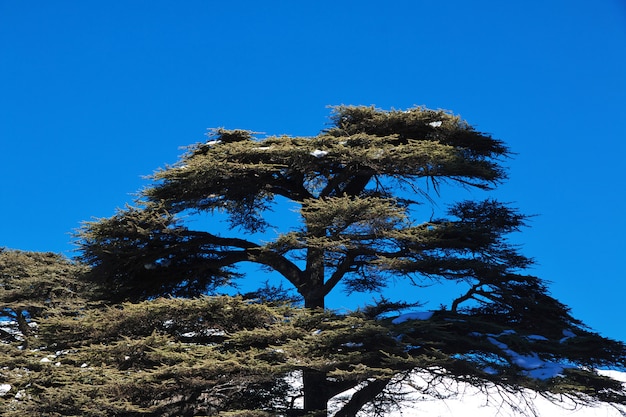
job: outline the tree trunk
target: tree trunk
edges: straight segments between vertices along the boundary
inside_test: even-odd
[[[312,413],[316,416],[321,416],[326,417],[327,413],[327,403],[328,399],[326,373],[311,369],[303,371],[304,408],[304,414]],[[305,308],[314,309],[324,309],[324,296],[320,288],[315,288],[303,295],[304,297]]]
[[[320,290],[319,295],[315,294],[310,294],[304,297],[304,304],[305,308],[312,309],[324,309],[325,307],[325,299]]]
[[[328,390],[327,386],[326,373],[316,370],[308,369],[303,371],[304,409],[305,415],[309,414],[326,417],[327,415]],[[325,309],[325,299],[323,291],[323,266],[319,257],[310,263],[309,271],[314,271],[310,276],[306,290],[302,293],[304,300],[305,308],[312,309]]]
[[[312,370],[305,370],[303,373],[304,397],[304,414],[312,413],[316,416],[321,416],[326,417],[327,413],[327,387],[326,374],[323,372]]]
[[[307,275],[306,284],[299,290],[304,299],[305,308],[312,309],[325,309],[324,281],[324,254],[323,250],[310,248],[307,254],[307,261],[305,273]],[[303,373],[304,405],[304,413],[313,415],[327,417],[328,390],[326,376],[325,372],[309,369],[305,369]]]

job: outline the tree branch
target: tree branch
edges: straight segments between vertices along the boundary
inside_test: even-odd
[[[297,288],[299,288],[307,281],[303,279],[301,269],[296,265],[285,257],[270,250],[264,249],[261,247],[257,247],[246,251],[246,260],[267,266],[278,272],[289,281]]]
[[[363,407],[365,405],[370,402],[385,389],[390,380],[388,379],[376,379],[367,383],[367,385],[355,393],[351,398],[333,417],[354,417]]]
[[[207,232],[197,231],[188,231],[188,236],[196,237],[204,241],[204,243],[226,247],[237,247],[243,249],[251,249],[260,248],[261,246],[256,243],[243,239],[239,238],[221,237]]]
[[[324,284],[323,291],[324,295],[327,295],[340,281],[349,270],[353,263],[355,257],[352,253],[347,253],[345,257],[339,264],[331,276]]]
[[[345,194],[351,196],[356,196],[360,194],[365,188],[371,179],[375,174],[374,170],[369,169],[357,172],[350,182],[346,185],[342,191]]]
[[[451,311],[456,312],[458,308],[459,304],[460,304],[472,298],[473,298],[473,296],[476,292],[483,284],[480,282],[471,287],[467,292],[467,293],[455,299],[452,303],[451,307]]]
[[[304,181],[302,173],[297,173],[300,178],[291,178],[285,174],[281,173],[279,178],[274,179],[273,184],[266,184],[270,192],[295,201],[302,201],[309,198],[315,198],[304,186]]]

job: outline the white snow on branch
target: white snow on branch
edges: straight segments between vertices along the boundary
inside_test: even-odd
[[[222,142],[220,141],[222,140],[210,140],[205,143],[205,145],[212,146],[216,145]]]
[[[3,396],[7,394],[11,389],[11,385],[9,384],[0,384],[0,396]]]
[[[436,121],[428,123],[431,127],[435,127],[436,128],[441,126],[442,125],[442,121]]]
[[[392,324],[398,324],[403,323],[410,320],[428,320],[433,316],[434,312],[430,311],[425,312],[411,312],[403,314],[399,316],[392,320]]]
[[[508,345],[498,340],[497,337],[504,335],[505,331],[499,335],[488,335],[487,340],[495,346],[502,350],[512,363],[523,369],[525,374],[533,378],[543,380],[561,376],[564,369],[571,366],[543,360],[536,353],[532,352],[526,355],[520,354],[510,349]]]
[[[220,329],[204,329],[200,331],[199,332],[195,331],[186,332],[181,334],[182,337],[190,338],[204,336],[226,336],[226,332]]]
[[[310,153],[313,157],[320,158],[326,156],[328,153],[328,151],[325,151],[317,149]]]
[[[359,342],[360,343],[354,342],[348,342],[341,345],[343,347],[353,348],[362,347],[364,346],[364,344]]]

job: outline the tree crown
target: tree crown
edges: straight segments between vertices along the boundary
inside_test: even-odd
[[[325,409],[328,400],[340,390],[365,384],[343,409],[348,416],[382,393],[395,375],[422,369],[478,384],[496,382],[504,386],[525,386],[541,392],[587,393],[595,399],[625,403],[623,393],[590,370],[597,366],[626,366],[626,349],[622,343],[608,340],[588,330],[564,305],[550,295],[544,281],[524,272],[534,262],[506,240],[509,234],[525,226],[526,216],[494,199],[455,201],[444,214],[434,216],[432,206],[443,184],[489,191],[507,177],[501,161],[511,153],[502,143],[447,112],[419,108],[385,111],[371,107],[336,106],[330,127],[314,137],[271,136],[257,139],[251,131],[215,129],[206,142],[191,145],[177,163],[154,172],[151,185],[142,191],[138,207],[128,207],[112,217],[86,223],[80,232],[81,259],[92,266],[90,276],[104,288],[103,297],[113,302],[149,300],[160,295],[192,296],[210,292],[238,277],[237,265],[249,261],[278,273],[297,290],[310,314],[324,314],[325,297],[342,282],[348,291],[380,291],[391,279],[408,281],[418,294],[423,284],[454,283],[459,288],[448,304],[428,313],[428,319],[398,327],[383,314],[404,305],[383,300],[365,309],[364,317],[328,318],[334,322],[365,320],[365,333],[391,345],[375,350],[359,349],[349,366],[335,358],[337,344],[312,343],[299,346],[314,359],[303,368],[305,411]],[[285,231],[270,237],[267,214],[275,205],[289,201],[297,212],[296,223]],[[224,213],[232,231],[190,229],[183,220],[188,213]],[[376,368],[381,351],[386,352],[389,368]],[[350,369],[363,369],[363,379],[348,377]],[[382,334],[395,335],[396,344]]]

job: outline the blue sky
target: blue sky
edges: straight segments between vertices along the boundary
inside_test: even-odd
[[[623,266],[626,241],[624,156],[626,152],[626,3],[618,0],[587,1],[565,0],[515,2],[481,1],[264,1],[56,1],[0,2],[0,247],[73,254],[69,233],[91,217],[106,217],[132,199],[132,194],[148,183],[141,177],[178,158],[180,147],[203,140],[208,127],[244,128],[271,134],[314,135],[328,123],[328,104],[372,104],[385,109],[420,105],[451,110],[479,129],[505,141],[517,155],[508,162],[510,180],[492,194],[532,215],[531,227],[513,237],[538,264],[530,272],[550,281],[551,294],[572,307],[574,314],[605,336],[626,340],[623,300],[626,289],[626,273]]]

